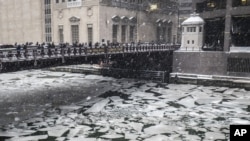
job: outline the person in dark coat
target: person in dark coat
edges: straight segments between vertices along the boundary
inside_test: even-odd
[[[90,49],[92,46],[92,42],[90,40],[89,45]]]

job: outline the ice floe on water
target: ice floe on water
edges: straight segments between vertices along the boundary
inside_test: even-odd
[[[23,121],[18,121],[15,125],[2,127],[0,134],[0,139],[13,140],[33,140],[88,141],[146,141],[176,141],[225,140],[229,140],[229,124],[250,124],[250,92],[239,88],[215,87],[209,87],[193,85],[173,84],[159,84],[151,82],[126,79],[119,79],[107,78],[109,85],[115,88],[102,92],[100,88],[89,91],[89,95],[83,99],[79,99],[76,103],[46,109],[40,114],[33,118],[29,118]],[[6,80],[1,78],[1,83],[5,86],[10,83],[19,83],[20,79],[39,77],[39,79],[53,79],[58,78],[56,85],[60,87],[61,83],[65,82],[71,82],[84,81],[87,83],[95,83],[101,87],[107,81],[102,76],[88,75],[80,76],[84,79],[79,78],[77,74],[65,74],[67,73],[48,74],[42,71],[38,75],[31,71],[29,75],[27,74],[12,76]],[[99,92],[99,96],[93,96],[91,94]],[[48,80],[47,83],[55,83],[55,80],[52,81]],[[15,112],[7,112],[11,115],[15,115]],[[32,83],[28,80],[24,83]]]

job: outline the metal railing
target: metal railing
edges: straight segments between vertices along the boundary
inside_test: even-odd
[[[62,48],[58,47],[52,48],[39,48],[35,46],[31,46],[24,49],[18,50],[14,48],[9,48],[0,49],[0,62],[12,62],[16,61],[35,60],[45,59],[56,58],[60,58],[64,59],[65,57],[69,57],[90,56],[97,55],[110,54],[131,53],[148,52],[163,51],[172,50],[176,50],[180,47],[179,46],[171,45],[143,45],[139,46],[109,46],[103,47],[105,46],[89,48],[90,47],[68,47]]]

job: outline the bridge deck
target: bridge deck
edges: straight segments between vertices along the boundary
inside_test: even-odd
[[[58,48],[60,47],[52,48],[39,48],[35,46],[31,47],[29,47],[26,49],[18,50],[14,48],[4,49],[0,49],[0,63],[7,62],[29,61],[33,60],[37,61],[38,60],[50,59],[61,58],[70,57],[91,56],[103,55],[112,54],[119,54],[130,53],[151,52],[157,52],[161,51],[174,50],[178,49],[178,46],[160,45],[155,45],[151,46],[136,46],[138,47],[132,46],[121,46],[101,47],[94,48],[80,47],[74,47]]]

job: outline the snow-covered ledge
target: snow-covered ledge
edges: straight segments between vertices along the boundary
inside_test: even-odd
[[[250,46],[248,47],[230,47],[230,52],[239,52],[250,53]]]

